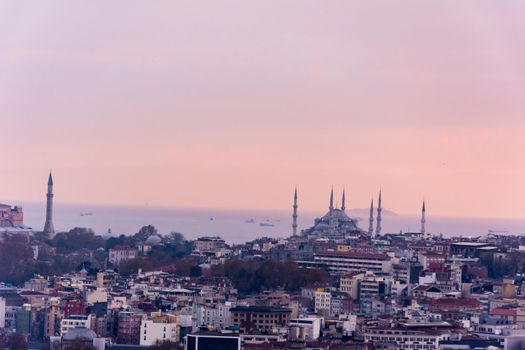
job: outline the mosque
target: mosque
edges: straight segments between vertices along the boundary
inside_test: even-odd
[[[318,237],[338,239],[345,238],[356,235],[367,236],[371,238],[377,238],[381,236],[382,226],[382,194],[380,189],[379,193],[375,221],[374,218],[374,203],[372,198],[370,205],[369,218],[369,226],[367,231],[359,228],[357,224],[357,219],[349,217],[346,211],[346,199],[345,190],[343,190],[342,197],[342,203],[340,208],[334,207],[333,187],[330,194],[329,211],[323,216],[315,219],[312,227],[301,231],[301,235],[305,237]],[[292,221],[292,235],[297,238],[298,201],[297,187],[295,188]],[[421,213],[421,235],[429,238],[432,236],[425,230],[426,218],[426,213],[425,202],[423,201]],[[374,220],[376,225],[374,226]]]
[[[355,218],[351,218],[346,212],[346,195],[344,189],[342,195],[341,207],[339,208],[334,207],[334,194],[332,189],[330,194],[329,209],[327,213],[323,216],[315,219],[313,226],[300,232],[302,236],[314,236],[330,238],[343,238],[352,235],[359,234],[372,236],[373,232],[373,203],[371,206],[371,228],[368,233],[358,227],[357,221]],[[293,214],[292,216],[293,220],[292,228],[294,237],[297,235],[297,212],[298,206],[297,193],[297,189],[295,189],[294,197]],[[376,234],[380,234],[381,228],[381,192],[379,198],[379,205],[377,210],[378,214],[377,219]]]

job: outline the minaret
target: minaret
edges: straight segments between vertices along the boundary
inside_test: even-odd
[[[298,202],[297,188],[296,186],[294,195],[293,214],[292,216],[293,222],[292,224],[293,236],[296,236],[297,234],[297,226],[298,228],[297,222],[298,214],[297,216]]]
[[[376,232],[376,236],[379,236],[381,232],[382,227],[381,226],[381,219],[382,221],[381,214],[382,210],[381,203],[381,190],[380,190],[378,199],[377,216]]]
[[[374,207],[373,204],[373,199],[371,199],[370,209],[369,220],[369,224],[368,233],[370,237],[372,237],[374,229],[373,226],[374,221],[373,214]]]
[[[51,172],[50,172],[48,180],[47,204],[46,209],[46,218],[45,225],[43,231],[43,233],[49,236],[55,235],[55,231],[53,221],[53,181]]]
[[[331,214],[334,208],[333,203],[334,198],[333,197],[333,187],[332,187],[330,196],[329,211]]]
[[[345,189],[343,189],[342,198],[342,203],[341,210],[344,211],[345,211],[346,207],[346,205],[345,200],[346,202],[345,193]]]
[[[422,206],[421,223],[421,233],[424,237],[425,233],[425,226],[426,220],[425,215],[426,213],[425,202],[424,200]]]

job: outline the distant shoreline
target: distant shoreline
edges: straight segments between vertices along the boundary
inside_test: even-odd
[[[75,227],[85,227],[93,229],[97,234],[104,235],[111,229],[112,235],[134,234],[144,225],[153,224],[162,235],[175,231],[184,234],[186,238],[193,239],[205,235],[219,235],[230,243],[241,243],[263,236],[276,237],[287,237],[291,235],[291,212],[273,210],[267,211],[188,208],[168,208],[67,204],[57,203],[55,207],[55,226],[57,230],[66,231]],[[488,230],[506,231],[513,235],[525,233],[525,219],[493,219],[445,217],[427,215],[427,231],[435,234],[471,236],[487,235]],[[383,232],[397,233],[401,230],[416,232],[421,228],[417,215],[387,214],[383,216]],[[45,203],[19,203],[24,209],[24,222],[37,231],[44,225]],[[313,226],[314,219],[325,214],[324,212],[299,212],[299,230]],[[358,218],[361,228],[365,230],[368,226],[368,212],[362,213],[365,209],[349,210],[349,216]],[[259,226],[265,222],[271,222],[273,226]],[[255,225],[246,221],[254,219]],[[86,212],[92,215],[79,215]]]

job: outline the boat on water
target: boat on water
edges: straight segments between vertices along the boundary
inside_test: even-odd
[[[255,223],[255,220],[252,218],[250,219],[245,220],[245,223]]]
[[[264,223],[259,223],[259,226],[264,227],[272,227],[276,226],[272,223],[266,222],[262,222]]]
[[[94,214],[91,212],[83,212],[78,215],[82,216],[91,216]]]

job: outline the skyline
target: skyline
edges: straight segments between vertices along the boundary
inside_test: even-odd
[[[56,203],[89,203],[142,206],[267,209],[292,211],[294,186],[299,188],[299,211],[324,212],[332,183],[339,197],[344,186],[349,208],[366,208],[382,187],[384,208],[403,214],[418,214],[424,199],[430,216],[524,218],[525,158],[519,152],[524,149],[525,111],[525,24],[521,19],[525,4],[503,1],[496,5],[483,1],[418,3],[342,2],[319,3],[312,1],[255,2],[223,1],[205,5],[182,2],[130,3],[124,2],[73,4],[61,0],[35,4],[22,1],[5,1],[0,6],[0,99],[0,120],[12,130],[4,134],[4,162],[0,177],[3,201],[44,202],[46,172],[54,170]]]
[[[71,208],[73,207],[86,209],[91,208],[106,208],[123,209],[127,208],[135,210],[139,209],[166,210],[193,210],[202,212],[209,210],[216,212],[236,212],[257,213],[262,214],[267,213],[278,213],[283,214],[287,212],[291,212],[291,226],[293,231],[294,221],[301,212],[311,219],[314,216],[322,214],[325,210],[339,209],[348,211],[349,215],[364,220],[369,220],[371,210],[373,210],[374,223],[378,214],[377,207],[373,205],[375,199],[380,204],[382,188],[376,197],[371,198],[371,202],[369,207],[356,205],[354,206],[347,206],[343,209],[343,203],[345,200],[346,190],[343,186],[340,201],[339,201],[332,185],[330,193],[327,201],[328,205],[322,205],[317,208],[310,208],[299,210],[299,190],[296,185],[293,191],[292,207],[257,208],[243,207],[227,207],[195,206],[159,205],[151,205],[147,202],[141,204],[117,203],[79,202],[78,201],[64,202],[58,202],[59,206]],[[381,209],[382,215],[387,215],[388,217],[419,218],[426,213],[426,201],[424,198],[417,212],[401,212],[389,207],[387,208],[381,205]],[[28,204],[34,210],[38,206],[49,208],[49,179],[47,185],[48,190],[45,196],[47,199],[38,201],[13,199],[8,198],[1,204],[8,204],[14,207],[18,206],[23,207]],[[499,218],[495,217],[485,217],[465,216],[443,215],[433,215],[434,218],[445,219],[487,219],[519,221],[524,219],[520,218],[503,217]],[[47,209],[40,214],[47,219]],[[48,179],[52,178],[52,172],[49,172]],[[39,216],[39,214],[33,212],[31,216]],[[331,203],[334,203],[332,208]]]

